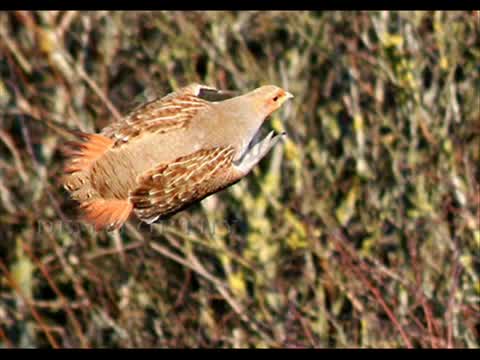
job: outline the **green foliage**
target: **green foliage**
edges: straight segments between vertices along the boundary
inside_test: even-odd
[[[479,12],[3,12],[0,19],[0,347],[478,347],[480,315],[480,95],[480,35]],[[277,84],[296,96],[264,125],[290,135],[246,179],[194,207],[154,226],[141,225],[134,218],[119,232],[99,233],[75,220],[75,210],[61,186],[62,166],[61,147],[66,138],[64,128],[97,131],[141,102],[194,81],[243,93],[263,84]]]

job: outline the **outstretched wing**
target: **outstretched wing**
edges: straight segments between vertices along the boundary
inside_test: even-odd
[[[160,164],[152,169],[147,171],[138,178],[138,187],[130,193],[129,199],[133,205],[134,211],[139,218],[147,223],[151,223],[162,217],[171,215],[181,210],[213,193],[221,190],[239,179],[233,166],[234,151],[233,147],[215,147],[208,149],[203,149],[188,155],[180,157],[174,161],[167,164]]]
[[[164,133],[185,127],[199,112],[204,110],[210,106],[209,97],[215,93],[220,94],[221,92],[216,89],[204,85],[196,84],[191,84],[187,86],[167,95],[162,98],[153,100],[142,105],[136,108],[126,116],[124,121],[114,123],[102,130],[101,134],[115,141],[114,147],[120,146],[145,132],[152,133]],[[203,98],[205,93],[210,95]]]

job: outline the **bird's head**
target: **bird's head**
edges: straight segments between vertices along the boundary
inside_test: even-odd
[[[262,86],[251,92],[250,94],[254,99],[257,110],[266,116],[270,115],[273,112],[281,107],[284,102],[291,98],[294,98],[292,94],[279,87],[272,85],[265,85],[267,86]]]

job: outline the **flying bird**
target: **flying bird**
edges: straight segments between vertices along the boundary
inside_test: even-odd
[[[123,119],[104,128],[99,134],[77,133],[78,139],[67,144],[65,152],[67,156],[63,181],[64,187],[78,203],[83,214],[83,220],[94,226],[97,231],[104,230],[110,231],[121,227],[133,212],[141,221],[149,224],[179,212],[194,203],[235,183],[247,175],[253,168],[285,134],[272,131],[264,138],[257,141],[257,134],[264,120],[293,95],[281,88],[272,85],[262,86],[241,96],[231,96],[214,88],[198,84],[191,84],[161,98],[146,103],[136,108]]]

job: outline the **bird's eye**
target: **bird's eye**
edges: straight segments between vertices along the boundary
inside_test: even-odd
[[[274,97],[273,100],[274,101],[276,102],[279,98],[278,94],[277,96]]]

